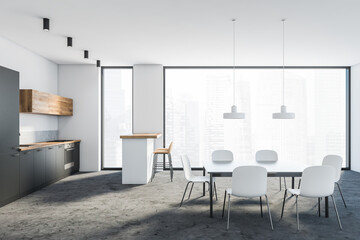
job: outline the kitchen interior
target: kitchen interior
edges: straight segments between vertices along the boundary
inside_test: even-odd
[[[357,225],[360,220],[359,203],[360,150],[357,145],[360,140],[360,35],[355,31],[360,25],[358,1],[312,1],[290,2],[285,0],[227,1],[128,1],[124,0],[88,1],[4,0],[0,4],[0,239],[289,239],[356,239],[360,232]],[[273,148],[279,152],[279,163],[287,156],[292,175],[283,174],[274,168],[267,180],[269,200],[266,213],[263,199],[233,200],[230,230],[226,228],[225,204],[232,177],[206,169],[206,161],[212,161],[212,151],[228,149],[234,151],[234,159],[254,164],[257,148]],[[337,207],[329,204],[328,196],[300,202],[301,230],[297,230],[297,196],[286,192],[288,188],[301,187],[301,171],[290,161],[299,159],[308,165],[321,165],[323,156],[330,153],[341,155],[341,189],[334,188]],[[336,227],[341,217],[342,229]],[[186,166],[187,153],[191,159]],[[266,225],[270,216],[271,228]],[[230,217],[230,194],[228,212]]]

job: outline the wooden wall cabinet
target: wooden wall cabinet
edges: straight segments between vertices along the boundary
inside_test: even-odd
[[[72,99],[59,96],[31,89],[20,89],[20,113],[46,114],[50,115],[71,116],[73,115],[73,101]]]

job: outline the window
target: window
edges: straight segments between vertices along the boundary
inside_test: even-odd
[[[102,89],[102,140],[103,168],[122,168],[122,143],[120,137],[120,135],[132,133],[132,68],[103,68]]]
[[[344,158],[343,167],[348,166],[347,160],[347,92],[348,68],[289,68],[285,70],[285,103],[289,112],[295,112],[296,116],[295,120],[284,120],[272,119],[272,113],[279,112],[282,104],[282,70],[278,68],[241,68],[236,70],[236,104],[239,112],[245,112],[246,118],[242,120],[223,119],[223,112],[229,112],[232,104],[232,68],[165,68],[165,133],[166,145],[174,140],[173,157],[173,167],[181,167],[180,155],[185,154],[189,156],[193,167],[202,167],[203,160],[210,159],[212,151],[219,149],[230,149],[238,160],[247,161],[255,158],[255,151],[263,149],[271,149],[277,151],[279,157],[279,161],[300,162],[311,165],[321,164],[323,157],[328,154],[337,154]]]

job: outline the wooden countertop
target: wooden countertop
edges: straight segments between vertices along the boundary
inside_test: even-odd
[[[64,144],[71,143],[81,142],[81,140],[69,140],[71,141],[53,142],[41,142],[28,144],[24,144],[25,146],[20,145],[20,148],[19,146],[18,151],[23,152],[21,151],[26,151],[40,148],[52,146]]]
[[[120,138],[123,139],[135,139],[150,138],[154,138],[154,139],[158,138],[163,134],[159,133],[142,133],[144,134],[139,134],[125,135],[121,135]]]

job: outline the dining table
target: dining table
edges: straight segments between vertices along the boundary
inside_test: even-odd
[[[301,177],[303,172],[305,168],[310,166],[302,163],[286,161],[268,162],[244,161],[236,160],[231,161],[216,161],[208,160],[203,163],[203,174],[205,177],[206,171],[210,176],[209,192],[210,200],[210,217],[213,218],[213,177],[232,177],[233,170],[238,167],[243,166],[261,166],[266,168],[268,177],[291,177],[292,181],[292,188],[295,188],[295,177]],[[325,217],[329,217],[329,212],[328,197],[325,197]],[[205,195],[205,184],[203,187],[203,195]]]

